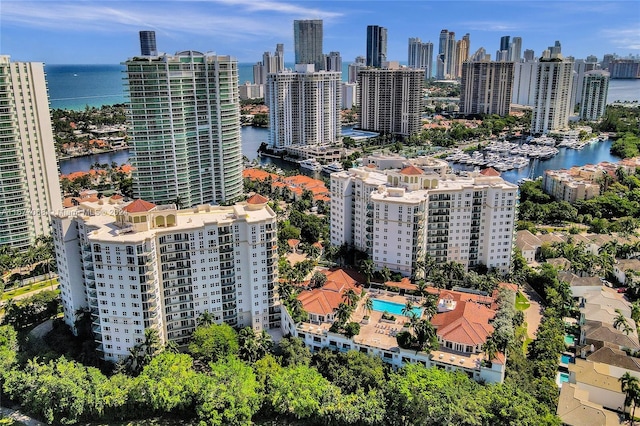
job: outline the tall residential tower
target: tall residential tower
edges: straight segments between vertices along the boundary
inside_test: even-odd
[[[425,78],[428,79],[433,76],[433,43],[429,42],[423,43],[420,38],[409,38],[408,45],[408,65],[410,68],[423,69],[425,70]]]
[[[238,198],[242,192],[242,164],[237,59],[232,57],[192,51],[184,51],[176,54],[151,57],[135,57],[125,61],[129,99],[130,142],[132,146],[133,186],[135,197],[162,204],[173,203],[186,207],[210,203],[216,204]]]
[[[470,61],[462,63],[462,73],[460,103],[460,112],[464,114],[496,114],[504,117],[509,114],[511,101],[514,71],[514,62],[496,62],[484,60],[485,61]]]
[[[360,116],[359,127],[366,130],[408,136],[418,132],[420,128],[422,92],[424,81],[424,70],[419,69],[401,68],[399,69],[364,69],[358,75]]]
[[[387,28],[375,25],[369,25],[367,28],[367,40],[366,61],[366,65],[377,68],[381,67],[383,62],[387,61]]]
[[[9,56],[0,56],[0,121],[2,129],[0,133],[0,247],[7,246],[22,249],[28,247],[36,236],[51,234],[49,213],[62,210],[62,203],[50,113],[47,89],[43,64],[32,62],[11,62]]]
[[[562,59],[560,55],[555,55],[549,59],[541,58],[537,65],[535,97],[534,103],[531,129],[531,133],[546,133],[568,127],[569,117],[572,109],[571,100],[573,62]]]
[[[294,20],[294,36],[295,64],[314,64],[316,72],[324,69],[323,44],[323,20]]]
[[[597,120],[604,115],[606,106],[610,74],[606,71],[600,70],[593,70],[585,73],[582,89],[582,101],[580,105],[580,119],[593,121]]]
[[[339,141],[341,129],[340,122],[341,96],[341,73],[324,71],[313,72],[310,65],[297,64],[295,72],[287,70],[277,74],[268,74],[265,92],[265,102],[269,109],[269,144],[274,147],[281,148],[292,145],[305,145],[335,143]]]

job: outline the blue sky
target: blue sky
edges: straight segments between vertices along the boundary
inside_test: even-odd
[[[433,42],[437,51],[437,40],[441,29],[455,30],[457,40],[468,32],[471,38],[471,53],[483,46],[494,57],[501,35],[522,36],[524,49],[533,49],[537,55],[556,40],[562,41],[562,54],[582,58],[594,53],[600,60],[605,53],[616,53],[622,56],[640,54],[640,2],[633,0],[615,2],[581,1],[560,2],[552,1],[407,1],[380,0],[304,1],[247,0],[155,1],[36,1],[2,0],[0,12],[0,53],[11,55],[13,61],[40,61],[50,64],[116,64],[139,53],[138,30],[156,30],[158,50],[171,53],[182,50],[213,51],[238,57],[239,62],[257,62],[264,51],[274,51],[276,43],[285,43],[285,62],[293,62],[293,19],[324,19],[324,52],[340,51],[344,61],[351,62],[356,56],[365,54],[367,24],[388,27],[388,59],[407,61],[407,39],[412,36]]]

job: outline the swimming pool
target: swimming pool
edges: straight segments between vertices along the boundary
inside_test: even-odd
[[[572,345],[575,343],[575,339],[573,335],[565,335],[564,340],[567,345]]]
[[[561,362],[564,364],[568,364],[573,361],[573,356],[565,354],[562,354],[561,357]]]
[[[567,373],[562,372],[558,372],[557,378],[557,382],[561,385],[563,384],[561,383],[565,383],[569,381],[569,374]]]
[[[372,309],[379,312],[387,312],[394,315],[403,315],[402,311],[405,305],[398,303],[390,302],[385,300],[377,299],[372,299],[373,306]],[[422,314],[422,308],[415,307],[412,310],[419,318]]]

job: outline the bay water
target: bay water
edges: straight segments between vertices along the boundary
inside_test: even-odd
[[[127,101],[124,88],[124,67],[120,65],[45,65],[51,108],[79,110],[90,107],[123,103]],[[610,141],[592,144],[579,151],[562,148],[557,156],[548,160],[534,162],[528,167],[503,173],[504,179],[514,182],[524,177],[536,177],[542,175],[544,170],[566,168],[605,161],[618,161],[609,153]],[[60,170],[63,175],[76,171],[86,171],[95,163],[115,163],[120,164],[128,162],[129,154],[127,150],[119,151],[63,160],[60,161]],[[608,98],[609,102],[620,101],[640,101],[640,79],[635,80],[610,80]],[[268,129],[243,126],[242,131],[242,153],[250,160],[257,159],[257,150],[261,143],[268,140]],[[253,63],[239,63],[239,82],[253,81]],[[277,159],[262,158],[261,163],[272,163],[287,169],[288,164]],[[346,78],[348,62],[343,65],[343,79]]]

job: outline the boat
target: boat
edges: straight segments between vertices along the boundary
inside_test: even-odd
[[[344,169],[341,163],[337,162],[334,162],[329,164],[322,167],[322,171],[325,173],[330,174],[336,172],[344,171]]]
[[[311,170],[312,171],[318,171],[322,170],[322,166],[317,160],[313,158],[309,158],[309,159],[302,160],[298,162],[299,165],[301,169]]]

